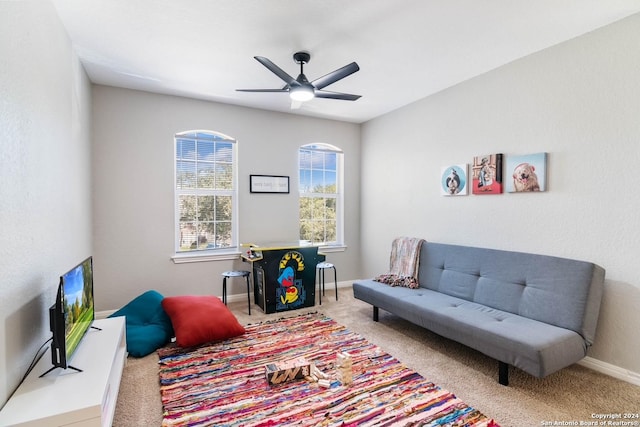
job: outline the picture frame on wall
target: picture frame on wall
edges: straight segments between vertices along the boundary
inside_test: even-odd
[[[482,195],[501,194],[503,191],[503,153],[476,156],[473,158],[472,173],[472,193],[475,195]]]
[[[452,165],[442,168],[442,170],[440,182],[441,194],[447,196],[461,196],[468,195],[468,164],[458,164],[456,165]]]
[[[542,192],[547,191],[547,162],[548,154],[545,152],[531,154],[514,156],[508,155],[506,162],[506,184],[507,192],[511,193],[530,192]]]
[[[250,193],[272,193],[287,194],[290,192],[289,183],[289,176],[267,175],[250,175]]]

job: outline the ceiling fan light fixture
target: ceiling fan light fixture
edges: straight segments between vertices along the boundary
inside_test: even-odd
[[[301,86],[294,87],[289,90],[289,93],[291,100],[303,102],[313,99],[315,95],[313,87],[305,85],[299,85]]]
[[[253,57],[283,81],[287,84],[285,86],[277,89],[236,89],[236,91],[247,92],[288,92],[291,100],[296,103],[305,102],[317,97],[318,98],[332,99],[354,101],[360,98],[360,96],[346,93],[334,92],[322,90],[326,87],[356,72],[360,69],[356,62],[351,63],[310,82],[304,74],[303,70],[303,66],[309,62],[311,55],[307,52],[296,52],[293,57],[295,62],[300,65],[300,74],[295,79],[267,58],[259,56]]]

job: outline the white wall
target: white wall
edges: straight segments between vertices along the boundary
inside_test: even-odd
[[[0,147],[0,237],[0,270],[3,274],[0,289],[0,407],[4,404],[26,371],[38,348],[49,338],[48,307],[54,302],[59,276],[91,253],[90,144],[90,86],[50,1],[10,1],[0,3]]]
[[[0,200],[0,272],[0,407],[16,386],[40,344],[49,337],[46,309],[53,301],[58,276],[91,252],[96,259],[96,298],[99,311],[116,308],[144,290],[155,288],[167,294],[220,293],[220,271],[243,266],[238,262],[212,262],[176,265],[169,260],[173,247],[173,132],[190,129],[212,129],[239,139],[242,240],[296,239],[297,205],[295,195],[249,195],[248,174],[290,174],[293,192],[297,183],[295,148],[309,142],[330,142],[345,149],[347,252],[328,256],[337,264],[341,281],[378,274],[387,266],[391,239],[399,235],[423,236],[429,240],[535,252],[595,261],[607,269],[606,287],[593,358],[640,373],[640,313],[640,281],[636,272],[640,237],[636,213],[640,207],[640,188],[634,183],[640,157],[640,78],[640,15],[506,66],[361,126],[132,91],[96,86],[92,92],[51,3],[39,0],[0,2]],[[447,198],[439,195],[438,184],[441,166],[470,161],[473,155],[495,152],[522,154],[549,151],[549,193]],[[243,293],[240,284],[230,292]]]
[[[640,188],[637,177],[640,161],[640,14],[618,23],[522,59],[367,123],[363,126],[362,155],[362,225],[363,275],[370,276],[381,273],[387,263],[391,239],[401,235],[418,236],[432,241],[531,252],[592,261],[606,268],[606,285],[595,345],[590,352],[591,357],[640,374],[640,277],[638,273],[640,254]],[[548,176],[549,192],[535,194],[505,194],[494,196],[445,197],[439,194],[441,167],[459,163],[471,163],[473,156],[498,152],[515,155],[542,152],[549,152]],[[383,202],[394,209],[381,208]]]
[[[240,242],[298,241],[297,163],[299,146],[313,142],[328,142],[343,149],[345,161],[345,208],[346,252],[327,255],[329,260],[336,263],[340,280],[355,279],[359,273],[359,216],[360,125],[296,116],[184,98],[102,86],[93,86],[93,109],[94,249],[96,306],[103,310],[119,308],[145,290],[155,289],[164,295],[195,294],[221,295],[222,280],[220,273],[226,270],[250,267],[240,261],[222,261],[175,264],[170,259],[174,250],[174,134],[182,131],[200,129],[216,131],[235,138],[238,142],[240,227]],[[290,175],[290,194],[249,194],[249,174]],[[246,285],[234,279],[229,294],[246,294]]]

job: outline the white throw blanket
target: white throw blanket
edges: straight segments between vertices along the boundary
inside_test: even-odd
[[[400,237],[393,240],[390,258],[390,269],[388,273],[376,277],[374,280],[379,282],[388,284],[392,286],[402,286],[417,289],[419,286],[418,276],[420,252],[424,239],[418,238]]]

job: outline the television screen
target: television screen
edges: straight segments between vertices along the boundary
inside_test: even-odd
[[[91,326],[95,316],[93,293],[93,279],[92,256],[88,258],[60,277],[55,304],[49,309],[50,323],[50,328],[52,332],[51,356],[53,367],[41,375],[41,377],[54,369],[59,367],[64,369],[71,368],[77,371],[82,370],[68,364],[86,332]]]
[[[75,351],[94,319],[93,280],[92,259],[90,256],[80,264],[65,274],[61,278],[61,282],[63,289],[63,293],[65,320],[65,339],[66,359],[69,360]]]

